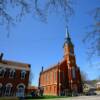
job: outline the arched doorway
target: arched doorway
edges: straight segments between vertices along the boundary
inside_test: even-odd
[[[2,94],[2,84],[0,82],[0,97]]]
[[[3,95],[7,96],[11,96],[11,93],[12,85],[13,84],[10,83],[6,84],[5,90],[5,94]]]
[[[76,84],[73,85],[73,89],[77,94],[78,89]]]
[[[25,85],[23,84],[19,84],[17,87],[17,91],[16,96],[20,97],[24,97],[25,93]]]
[[[77,95],[78,91],[77,85],[75,84],[73,84],[72,93],[72,95]]]

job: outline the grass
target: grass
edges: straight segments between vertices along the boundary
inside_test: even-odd
[[[0,100],[20,100],[16,97],[0,97]]]
[[[27,97],[26,100],[39,99],[48,99],[61,98],[68,98],[70,96],[44,96],[40,97]]]
[[[48,99],[61,98],[68,98],[70,96],[46,96],[48,95],[44,96],[34,97],[29,96],[24,99],[26,100],[30,100],[43,99]],[[0,100],[21,100],[19,98],[15,97],[0,97]]]

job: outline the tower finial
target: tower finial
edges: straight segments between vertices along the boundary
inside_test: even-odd
[[[43,65],[42,68],[41,72],[43,72]]]
[[[68,28],[68,26],[66,26],[66,38],[70,38]]]

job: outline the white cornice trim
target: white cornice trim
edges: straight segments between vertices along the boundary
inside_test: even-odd
[[[18,66],[6,65],[8,64],[4,65],[6,64],[1,64],[0,62],[0,67],[5,68],[15,69],[22,70],[30,71],[30,68],[27,67],[27,68],[22,67]]]

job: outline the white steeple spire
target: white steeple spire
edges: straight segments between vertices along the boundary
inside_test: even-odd
[[[66,38],[69,38],[69,35],[68,26],[66,26]]]

